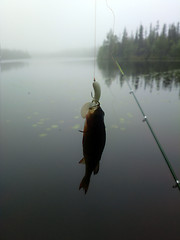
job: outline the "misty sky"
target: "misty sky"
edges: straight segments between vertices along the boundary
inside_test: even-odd
[[[89,48],[94,46],[94,42],[95,0],[0,0],[0,43],[2,48],[19,49],[31,51],[46,52],[56,51],[64,49],[81,48]],[[167,24],[180,22],[180,0],[108,0],[108,3],[113,10],[115,15],[115,32],[119,37],[122,33],[125,26],[129,33],[136,30],[141,23],[149,29],[149,24],[151,23],[155,26],[158,19],[160,24],[167,23]],[[107,7],[106,0],[96,0],[97,10],[96,24],[97,34],[96,38],[98,47],[102,43],[107,33],[113,26],[113,16],[111,12]]]

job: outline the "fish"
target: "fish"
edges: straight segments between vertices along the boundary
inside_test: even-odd
[[[82,143],[83,149],[83,157],[80,161],[79,163],[85,164],[85,173],[84,177],[83,177],[79,187],[79,191],[82,188],[86,194],[88,190],[91,177],[91,176],[94,171],[94,175],[98,173],[99,171],[99,167],[102,154],[105,146],[106,138],[106,133],[105,129],[104,118],[105,114],[100,105],[99,105],[89,109],[86,115],[86,118],[84,126]]]

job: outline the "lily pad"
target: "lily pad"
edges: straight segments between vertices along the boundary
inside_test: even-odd
[[[120,123],[124,123],[125,121],[125,119],[124,118],[120,118]]]
[[[77,124],[73,126],[72,129],[76,129],[75,130],[80,128],[80,126],[81,125]]]
[[[113,125],[112,123],[111,128],[116,129],[118,128],[118,126],[114,124]]]
[[[42,133],[38,135],[40,136],[38,137],[42,137],[40,138],[45,137],[48,135],[46,133]]]
[[[37,122],[38,125],[41,125],[45,123],[42,121]]]
[[[53,129],[60,127],[57,125],[51,125],[51,128],[55,128]]]
[[[39,115],[39,112],[33,112],[34,115]]]
[[[127,115],[129,118],[133,118],[133,115],[131,113],[127,113]]]

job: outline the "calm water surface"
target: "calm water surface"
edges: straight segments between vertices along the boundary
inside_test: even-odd
[[[100,100],[101,106],[105,113],[105,121],[107,138],[105,148],[101,159],[100,170],[97,176],[92,176],[90,186],[86,195],[78,189],[81,180],[84,174],[84,166],[78,163],[82,156],[82,134],[78,130],[83,130],[84,122],[80,115],[81,106],[86,102],[91,101],[91,97],[93,74],[93,61],[89,59],[52,59],[48,60],[33,60],[7,63],[1,64],[1,113],[0,117],[1,131],[0,139],[1,143],[0,178],[0,223],[1,227],[0,236],[2,240],[21,240],[92,239],[120,239],[124,240],[135,239],[158,239],[175,240],[180,238],[180,193],[177,189],[173,189],[174,181],[154,140],[146,124],[142,122],[142,116],[133,98],[129,93],[128,85],[120,77],[118,71],[101,70],[96,67],[96,79],[101,84],[102,95]],[[178,177],[180,178],[180,85],[178,80],[173,77],[173,81],[169,82],[162,73],[153,78],[151,72],[141,73],[141,68],[138,74],[127,73],[127,78],[135,90],[136,94]]]

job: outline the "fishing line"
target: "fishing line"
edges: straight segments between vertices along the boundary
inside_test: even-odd
[[[106,0],[106,5],[107,7],[111,12],[113,16],[113,26],[112,31],[114,36],[115,21],[115,14],[112,8],[109,6],[108,1],[109,0]]]
[[[153,135],[155,141],[158,146],[161,153],[164,158],[165,161],[175,181],[175,186],[174,184],[173,188],[178,188],[180,191],[180,182],[177,177],[174,170],[173,169],[172,165],[171,165],[169,160],[165,152],[152,127],[139,102],[135,94],[126,78],[125,79],[127,84],[130,90],[130,94],[132,94],[143,116],[143,122],[146,122],[152,135]],[[117,60],[112,56],[112,58],[119,70],[122,76],[123,77],[124,77],[124,73]],[[106,4],[109,10],[112,12],[114,21],[113,22],[113,35],[114,35],[115,17],[114,11],[112,9],[108,4],[107,0],[106,0]]]
[[[94,2],[94,15],[95,13],[94,20],[94,81],[95,81],[96,67],[96,13],[97,11],[96,0]]]

